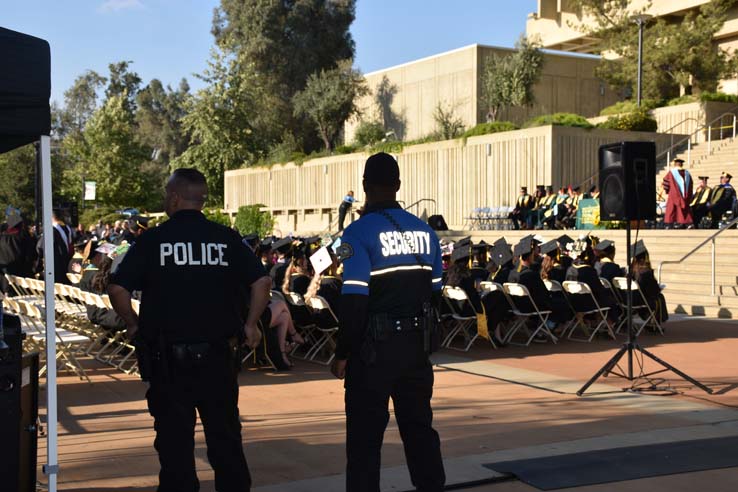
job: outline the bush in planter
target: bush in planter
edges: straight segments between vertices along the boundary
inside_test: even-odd
[[[497,121],[495,122],[481,123],[469,129],[462,134],[462,138],[465,140],[470,137],[508,131],[517,130],[519,126],[507,121]]]
[[[362,122],[357,128],[354,137],[355,143],[359,146],[364,147],[373,145],[381,141],[385,138],[385,131],[383,125],[378,122]]]
[[[571,113],[553,113],[555,114],[543,115],[533,118],[524,125],[526,128],[550,125],[555,125],[575,127],[589,129],[594,127],[584,116]]]
[[[240,234],[245,235],[254,233],[258,234],[261,238],[265,237],[273,231],[275,220],[269,212],[263,212],[259,209],[265,206],[258,204],[239,207],[235,220],[234,225]]]
[[[599,128],[626,131],[639,131],[656,132],[658,125],[656,120],[652,118],[646,110],[642,109],[618,116],[614,116],[609,118],[604,122],[598,125]]]
[[[628,113],[638,110],[637,102],[633,100],[627,100],[618,102],[610,106],[603,108],[600,112],[600,116],[607,116]],[[658,107],[663,106],[663,102],[655,99],[642,99],[641,104],[641,109],[650,110]]]
[[[738,96],[730,94],[726,94],[721,92],[704,92],[699,95],[699,100],[703,102],[717,102],[738,103]]]

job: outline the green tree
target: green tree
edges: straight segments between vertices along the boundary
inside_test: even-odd
[[[270,97],[272,103],[262,109],[276,126],[273,132],[280,137],[286,133],[292,134],[307,153],[319,147],[313,123],[307,116],[295,116],[292,105],[294,95],[303,90],[310,75],[321,71],[336,68],[339,61],[353,58],[355,45],[349,29],[355,17],[355,0],[221,0],[220,7],[215,10],[212,29],[217,44],[227,55],[238,55],[252,64],[252,72],[258,83]]]
[[[496,121],[500,111],[507,108],[517,106],[529,106],[533,104],[534,100],[533,88],[540,78],[544,59],[538,43],[521,36],[517,42],[513,53],[504,55],[491,55],[483,64],[481,101],[487,111],[487,122]]]
[[[64,127],[62,135],[69,131],[78,133],[83,130],[87,122],[97,108],[98,92],[108,80],[93,70],[88,70],[76,78],[72,86],[64,92],[64,100],[65,106],[63,112],[59,116],[60,127]]]
[[[436,129],[440,137],[447,140],[455,138],[461,135],[464,130],[464,125],[462,119],[455,114],[455,109],[452,107],[445,108],[443,104],[438,103],[433,112],[433,117],[436,125]]]
[[[713,41],[714,35],[721,29],[727,18],[728,13],[737,0],[712,0],[689,12],[681,19],[659,17],[647,23],[644,30],[642,97],[664,100],[679,95],[680,85],[688,92],[716,91],[720,79],[734,76],[736,69],[736,57],[720,49]],[[638,55],[638,28],[632,17],[649,10],[651,2],[638,9],[633,8],[630,3],[620,0],[601,1],[597,0],[573,0],[575,8],[595,19],[593,27],[584,30],[587,34],[600,40],[596,48],[605,55],[596,72],[614,88],[632,91],[636,87]]]
[[[252,234],[256,233],[261,237],[265,237],[269,234],[271,234],[275,224],[275,220],[269,212],[262,212],[260,209],[263,205],[258,204],[239,207],[237,214],[235,218],[234,227],[243,235]]]
[[[201,77],[208,85],[187,100],[186,107],[187,114],[181,119],[184,130],[190,135],[189,146],[186,151],[172,161],[172,168],[195,167],[207,177],[210,192],[208,204],[222,206],[224,171],[234,169],[257,160],[266,153],[269,145],[277,141],[279,134],[273,133],[277,125],[270,118],[277,115],[263,110],[272,100],[260,86],[250,64],[243,61],[243,56],[229,57],[215,50],[207,70]]]
[[[105,91],[106,100],[116,97],[122,97],[125,108],[132,116],[136,109],[136,97],[141,85],[142,80],[136,72],[132,72],[129,68],[133,61],[122,61],[109,64],[109,72],[108,85]]]
[[[137,106],[136,119],[139,140],[153,149],[153,160],[159,162],[166,170],[171,160],[185,151],[188,143],[188,136],[182,127],[182,118],[187,114],[185,105],[189,96],[189,85],[185,79],[181,80],[179,87],[175,90],[168,86],[165,89],[159,79],[152,79],[148,85],[139,91],[136,97]]]
[[[358,126],[355,132],[354,138],[356,143],[361,146],[365,146],[372,145],[379,142],[385,138],[385,130],[383,126],[380,122],[370,121],[363,121]]]
[[[324,144],[327,151],[331,151],[338,135],[346,120],[353,115],[360,114],[355,102],[357,98],[367,94],[369,90],[362,75],[351,67],[351,60],[346,60],[341,62],[337,68],[314,73],[309,77],[304,90],[293,96],[294,112],[295,116],[307,116],[312,120]]]
[[[34,145],[27,145],[0,155],[0,222],[4,221],[5,210],[8,205],[20,209],[24,215],[32,216],[35,209],[35,193],[34,182],[36,155]]]
[[[68,136],[64,141],[64,148],[76,165],[65,173],[63,185],[68,195],[80,199],[82,181],[86,179],[97,181],[97,199],[104,204],[118,207],[137,206],[152,209],[161,204],[161,184],[145,165],[150,155],[150,149],[138,142],[132,116],[126,106],[126,95],[110,97],[105,104],[93,114],[83,132],[78,136]]]

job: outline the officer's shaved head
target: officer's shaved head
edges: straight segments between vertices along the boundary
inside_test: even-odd
[[[174,171],[167,182],[166,189],[166,193],[165,209],[170,216],[178,210],[187,209],[194,209],[201,210],[206,202],[208,194],[208,189],[206,179],[204,175],[196,169],[188,168],[181,168]]]

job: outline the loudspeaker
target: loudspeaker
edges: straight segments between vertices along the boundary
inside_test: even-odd
[[[38,379],[39,361],[37,353],[22,355],[22,333],[19,317],[2,313],[4,340],[9,349],[0,361],[0,444],[0,490],[24,492],[36,492],[37,422],[38,415]]]
[[[434,230],[439,231],[445,231],[449,229],[446,222],[442,215],[433,215],[428,218],[428,223],[430,227]]]
[[[599,163],[600,219],[606,221],[643,220],[654,220],[656,215],[656,195],[655,142],[620,142],[612,144],[603,145],[599,147]]]

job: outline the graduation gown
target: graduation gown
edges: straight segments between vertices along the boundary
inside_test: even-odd
[[[688,170],[676,168],[672,168],[666,175],[662,182],[662,186],[667,195],[667,203],[664,221],[667,224],[677,223],[678,224],[693,224],[693,219],[690,206],[693,196],[693,181]]]

